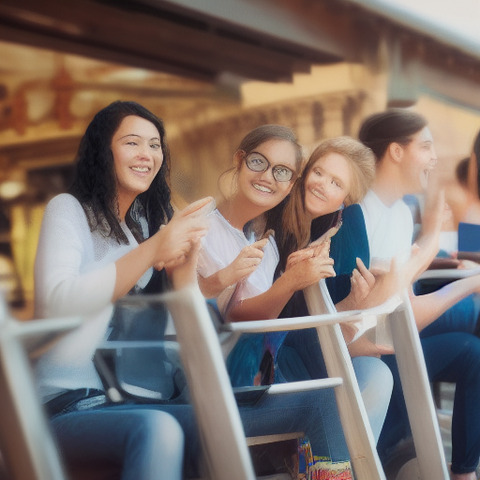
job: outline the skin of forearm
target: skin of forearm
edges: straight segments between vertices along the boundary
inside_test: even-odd
[[[277,318],[295,291],[291,286],[291,283],[284,274],[274,282],[271,288],[262,294],[242,301],[231,309],[228,314],[228,320],[233,322],[238,321],[247,321]]]
[[[480,291],[480,275],[470,277],[461,279],[451,283],[432,293],[416,296],[411,293],[410,298],[417,326],[419,331],[426,327],[434,321],[447,310],[461,300],[471,294]]]
[[[355,310],[358,308],[355,303],[351,298],[349,295],[342,300],[335,305],[335,306],[338,312],[343,311]]]
[[[228,267],[227,267],[216,272],[208,277],[203,277],[198,274],[198,281],[200,289],[203,295],[207,298],[214,298],[218,296],[223,290],[234,283],[230,278],[228,274]]]

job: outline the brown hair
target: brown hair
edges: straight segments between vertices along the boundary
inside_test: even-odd
[[[427,126],[427,120],[420,114],[410,110],[396,108],[398,109],[390,109],[367,117],[362,124],[359,133],[359,140],[373,151],[377,162],[381,161],[388,147],[392,143],[397,143],[404,146],[410,143],[413,136]]]
[[[255,128],[245,135],[235,152],[242,151],[247,155],[256,149],[258,146],[271,140],[287,141],[295,148],[295,154],[296,172],[299,173],[302,167],[303,159],[303,153],[301,145],[299,143],[293,130],[286,126],[274,124],[266,124]],[[238,163],[221,174],[218,180],[219,189],[225,197],[221,184],[222,180],[229,174],[233,173],[232,182],[232,186],[236,186],[236,181],[237,175],[242,165],[241,163]]]

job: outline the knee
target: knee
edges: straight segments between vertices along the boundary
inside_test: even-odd
[[[145,410],[136,412],[136,428],[132,440],[138,445],[142,444],[146,447],[150,447],[154,450],[160,447],[162,452],[169,448],[174,451],[183,450],[184,440],[184,433],[179,423],[173,416],[166,412],[155,410]]]
[[[394,382],[392,373],[388,366],[380,359],[373,357],[356,357],[354,365],[360,390],[365,403],[367,404],[371,401],[377,405],[389,404],[391,396]]]

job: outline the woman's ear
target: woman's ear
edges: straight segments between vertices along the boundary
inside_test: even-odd
[[[404,148],[403,150],[403,146],[396,142],[392,142],[388,147],[388,152],[393,161],[397,163],[402,159]]]
[[[233,160],[234,166],[236,169],[240,169],[242,161],[243,161],[245,153],[243,150],[237,150],[234,155]]]

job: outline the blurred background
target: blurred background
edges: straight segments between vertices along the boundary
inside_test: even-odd
[[[391,106],[412,108],[427,116],[436,144],[440,176],[452,179],[458,161],[470,154],[473,140],[480,127],[480,57],[479,0],[342,0],[2,0],[0,4],[0,286],[18,318],[32,318],[33,266],[37,239],[44,207],[49,198],[67,189],[79,140],[94,113],[116,99],[139,101],[165,121],[172,157],[172,184],[178,204],[216,193],[217,176],[228,167],[237,144],[247,131],[264,122],[290,125],[297,133],[306,153],[323,138],[339,135],[355,135],[364,116]]]

